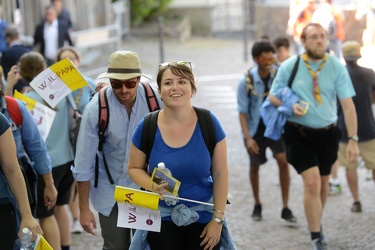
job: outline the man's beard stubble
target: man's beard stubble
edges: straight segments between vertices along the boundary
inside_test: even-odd
[[[325,51],[324,51],[321,53],[317,53],[309,49],[306,49],[306,53],[308,56],[309,57],[313,59],[323,59],[324,55],[325,55]]]

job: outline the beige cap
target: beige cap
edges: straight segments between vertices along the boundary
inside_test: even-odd
[[[346,41],[343,45],[343,56],[346,61],[355,61],[362,57],[361,56],[360,49],[361,51],[361,45],[356,41]]]

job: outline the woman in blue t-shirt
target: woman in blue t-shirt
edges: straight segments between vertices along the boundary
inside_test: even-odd
[[[29,204],[25,182],[20,169],[16,155],[16,150],[13,135],[8,120],[1,113],[0,116],[0,186],[0,220],[1,224],[0,229],[0,249],[12,249],[20,229],[27,227],[32,231],[33,235],[32,241],[36,240],[36,235],[43,232],[42,231],[39,225],[32,215]],[[17,217],[18,211],[19,208],[21,218],[20,225]]]
[[[180,200],[176,203],[160,200],[159,207],[162,217],[161,232],[148,232],[147,241],[151,249],[219,249],[222,243],[220,239],[223,226],[228,190],[228,175],[226,137],[225,133],[216,117],[210,113],[214,126],[216,138],[216,145],[211,159],[210,154],[206,146],[196,112],[192,106],[191,100],[196,92],[196,86],[190,62],[181,61],[160,64],[157,78],[158,92],[164,103],[164,108],[158,113],[157,125],[154,142],[149,159],[149,174],[155,169],[160,162],[164,162],[166,167],[170,170],[173,177],[181,182],[178,193],[179,197],[202,202],[213,203],[213,206],[204,206],[198,209],[199,204],[192,202]],[[163,199],[168,183],[156,184],[151,179],[145,168],[146,156],[141,150],[143,120],[142,119],[132,137],[128,167],[130,178],[138,185],[159,194]],[[174,206],[181,210],[186,209],[192,211],[186,220],[175,219],[177,209],[173,210]]]

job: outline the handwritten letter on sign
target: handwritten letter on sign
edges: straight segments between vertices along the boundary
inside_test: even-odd
[[[54,64],[46,69],[33,79],[30,85],[49,105],[53,108],[66,96],[73,91],[88,85],[86,81],[79,71],[70,60],[66,58]]]
[[[161,218],[160,211],[137,206],[127,203],[118,203],[118,219],[117,226],[120,227],[130,228],[158,232],[160,232],[161,226]]]

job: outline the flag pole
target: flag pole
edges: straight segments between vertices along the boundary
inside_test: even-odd
[[[164,197],[181,200],[191,202],[200,204],[210,206],[214,206],[214,204],[200,201],[194,200],[189,199],[175,196],[164,194]],[[158,193],[142,190],[131,188],[120,186],[117,185],[116,188],[124,190],[136,192],[140,193],[144,193],[150,195],[157,195],[160,199],[160,195]],[[116,201],[123,202],[123,200],[118,200],[115,198]]]
[[[164,195],[164,197],[165,197],[181,200],[191,202],[201,204],[210,206],[214,206],[214,204],[205,202],[198,201],[185,198],[174,196],[168,195]]]

